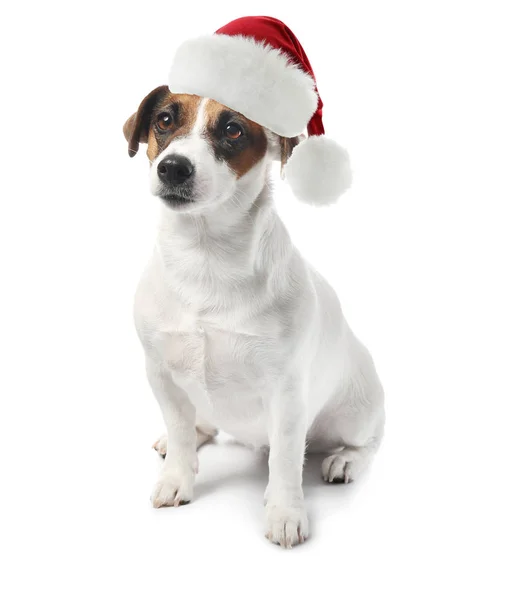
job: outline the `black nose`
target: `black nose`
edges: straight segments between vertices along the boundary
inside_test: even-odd
[[[194,171],[194,167],[190,161],[185,157],[177,155],[170,155],[165,158],[158,164],[157,169],[158,177],[163,183],[173,185],[178,185],[187,181],[192,175]]]

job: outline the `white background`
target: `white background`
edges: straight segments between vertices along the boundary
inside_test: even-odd
[[[387,1],[297,2],[168,2],[25,2],[2,9],[1,178],[0,182],[1,306],[0,448],[2,492],[0,496],[1,596],[6,599],[280,598],[518,598],[519,530],[519,239],[520,165],[519,18],[514,1]],[[147,385],[132,318],[133,291],[153,245],[158,205],[147,193],[147,161],[143,150],[131,161],[120,128],[145,94],[165,81],[175,46],[186,38],[213,31],[231,19],[248,14],[269,14],[284,20],[299,37],[313,65],[323,99],[326,133],[348,146],[354,170],[354,187],[335,208],[319,210],[298,205],[281,182],[276,201],[298,247],[335,285],[353,329],[372,351],[387,393],[388,426],[385,441],[368,477],[352,486],[326,486],[319,481],[318,462],[310,459],[304,477],[313,535],[305,545],[289,552],[270,545],[263,537],[262,495],[267,478],[265,459],[224,439],[203,449],[195,501],[185,508],[153,510],[148,499],[161,463],[149,446],[163,430],[159,411]]]

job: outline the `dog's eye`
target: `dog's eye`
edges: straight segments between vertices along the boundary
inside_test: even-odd
[[[238,125],[234,123],[231,123],[226,126],[225,132],[227,137],[231,139],[237,139],[243,135],[243,131],[242,130]]]
[[[165,131],[166,131],[172,128],[173,124],[173,120],[172,116],[168,113],[162,113],[158,115],[157,120],[157,125],[160,130]]]

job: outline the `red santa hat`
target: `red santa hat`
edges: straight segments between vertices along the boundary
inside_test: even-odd
[[[308,137],[296,146],[285,168],[285,177],[297,198],[305,202],[317,205],[334,203],[351,184],[351,173],[348,155],[345,149],[334,141],[326,137],[322,120],[323,103],[319,95],[313,70],[303,48],[294,34],[284,23],[271,17],[259,16],[238,18],[217,30],[215,34],[186,41],[177,49],[170,72],[169,87],[173,93],[193,94],[214,99],[281,136],[296,137],[307,129]]]

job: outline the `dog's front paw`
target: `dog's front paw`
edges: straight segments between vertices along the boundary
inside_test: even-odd
[[[173,506],[177,507],[189,503],[193,496],[194,473],[188,470],[182,471],[164,470],[158,480],[153,491],[151,498],[152,503],[155,508],[159,508],[165,506]]]
[[[290,548],[297,544],[303,543],[308,538],[308,521],[306,511],[304,506],[299,504],[294,506],[280,505],[272,504],[268,502],[266,506],[266,537],[272,542],[286,548]]]

